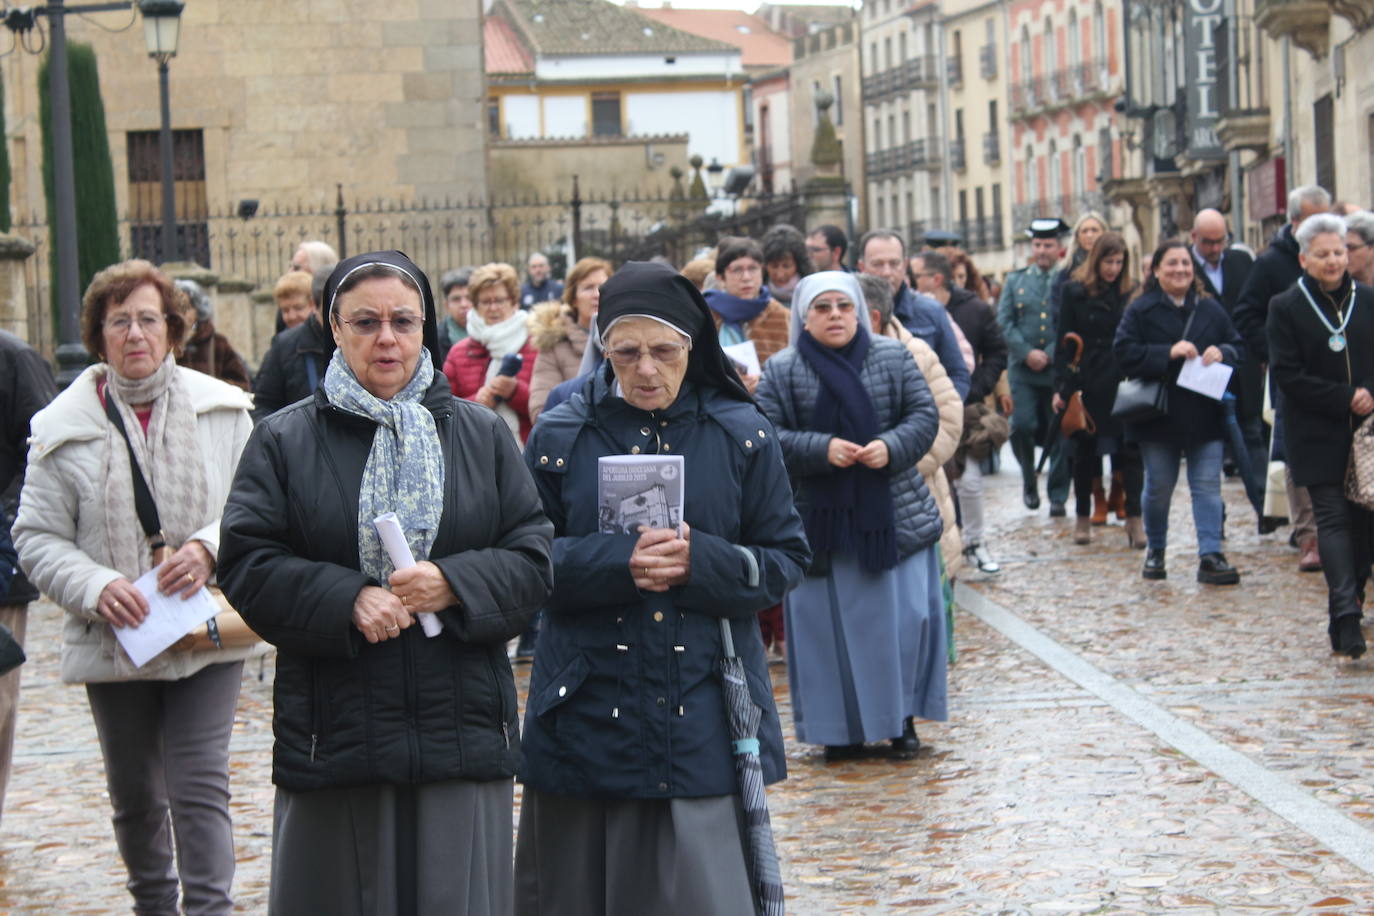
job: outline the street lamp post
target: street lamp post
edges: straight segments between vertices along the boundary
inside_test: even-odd
[[[139,7],[143,17],[145,37],[149,55],[158,62],[161,115],[160,137],[162,201],[162,263],[174,261],[178,258],[176,225],[174,164],[169,91],[169,60],[176,55],[179,36],[180,16],[184,7],[182,0],[139,0]]]

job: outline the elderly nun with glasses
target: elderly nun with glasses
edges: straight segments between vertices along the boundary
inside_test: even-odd
[[[395,251],[361,254],[338,263],[324,288],[324,310],[338,346],[316,393],[259,423],[243,454],[223,518],[219,574],[225,594],[253,628],[279,649],[274,694],[273,782],[277,787],[269,913],[374,916],[438,913],[498,914],[511,912],[513,776],[520,756],[516,693],[504,643],[522,631],[551,590],[550,534],[534,485],[505,422],[485,407],[454,398],[437,366],[437,318],[428,279],[407,257]],[[394,512],[415,565],[398,569],[373,522]]]
[[[913,719],[946,719],[946,637],[937,548],[943,530],[939,510],[917,466],[936,438],[940,424],[935,400],[915,361],[899,341],[872,335],[864,315],[862,291],[853,275],[830,271],[810,275],[800,282],[792,300],[792,346],[772,358],[758,390],[759,403],[777,431],[814,557],[805,580],[786,600],[788,670],[797,736],[803,742],[824,745],[827,761],[862,756],[865,743],[890,739],[893,756],[913,758],[919,747]]]
[[[691,281],[661,264],[630,262],[602,286],[597,326],[608,360],[570,400],[541,415],[524,452],[554,529],[555,587],[536,650],[525,722],[522,808],[516,858],[517,914],[745,916],[754,912],[743,847],[732,743],[718,672],[726,620],[762,719],[758,735],[764,782],[785,778],[782,737],[755,613],[778,602],[799,581],[810,556],[784,469],[779,441],[720,347],[712,313]],[[629,533],[603,533],[599,511],[599,458],[625,455],[684,456],[681,527],[637,527]]]

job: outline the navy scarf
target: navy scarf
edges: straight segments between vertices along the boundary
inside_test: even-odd
[[[812,501],[803,520],[813,551],[857,556],[863,570],[875,574],[895,567],[898,561],[894,509],[887,472],[856,464],[809,480]],[[872,341],[861,329],[849,343],[839,349],[823,346],[804,330],[795,343],[799,353],[819,376],[820,388],[809,429],[867,446],[880,432],[876,409],[859,373]]]
[[[771,293],[766,285],[761,288],[759,295],[753,299],[743,299],[730,294],[722,289],[707,290],[703,294],[709,307],[720,316],[726,323],[742,325],[754,319],[765,310],[771,300]]]

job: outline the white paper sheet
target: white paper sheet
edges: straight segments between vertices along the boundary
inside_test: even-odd
[[[727,357],[737,364],[744,366],[745,374],[757,376],[761,374],[761,366],[754,341],[746,340],[737,344],[721,347]]]
[[[1234,369],[1220,361],[1205,367],[1200,356],[1185,361],[1178,377],[1178,386],[1195,391],[1208,397],[1219,400],[1223,397]]]
[[[388,512],[374,519],[374,525],[393,565],[398,570],[410,568],[416,565],[398,518],[394,512]],[[442,626],[435,613],[419,613],[417,617],[426,636],[431,638],[439,635],[442,631]]]
[[[132,584],[144,595],[149,607],[149,614],[138,627],[114,628],[115,636],[135,666],[141,667],[196,627],[218,614],[220,607],[204,586],[188,599],[183,600],[179,593],[170,596],[162,594],[157,587],[157,576],[160,566],[146,573]]]

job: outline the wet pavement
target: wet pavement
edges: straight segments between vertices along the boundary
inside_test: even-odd
[[[1175,494],[1169,580],[1145,582],[1119,523],[1095,530],[1091,547],[1071,543],[1073,522],[1023,510],[1014,473],[988,477],[990,545],[1005,570],[995,578],[971,577],[962,585],[956,623],[959,658],[950,671],[951,721],[917,724],[924,747],[914,762],[874,759],[827,766],[816,748],[788,742],[790,778],[769,792],[792,914],[1193,914],[1274,913],[1374,914],[1374,662],[1333,657],[1325,633],[1325,591],[1320,575],[1300,575],[1285,533],[1258,537],[1237,483],[1224,487],[1231,518],[1226,554],[1245,576],[1238,588],[1207,588],[1194,582],[1195,548],[1184,482]],[[83,690],[57,681],[58,611],[46,603],[31,612],[15,767],[0,829],[0,913],[110,914],[128,912],[123,871],[110,831],[101,762]],[[269,658],[261,682],[251,662],[246,672],[232,745],[232,807],[239,861],[234,891],[242,913],[265,912],[271,829]],[[791,721],[785,669],[773,669],[785,726]]]

